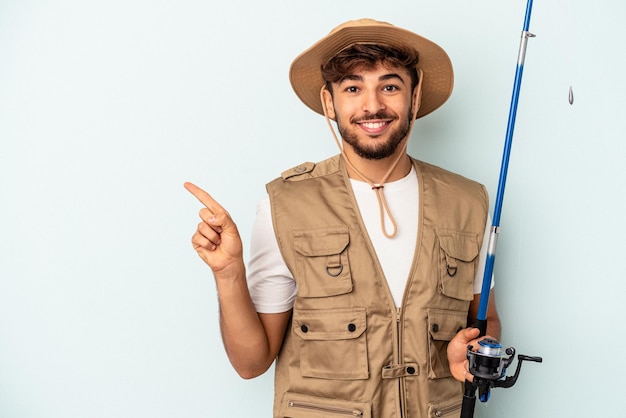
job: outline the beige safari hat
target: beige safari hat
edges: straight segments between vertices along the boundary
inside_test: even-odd
[[[417,114],[416,119],[422,117],[432,112],[441,106],[450,96],[452,92],[454,78],[452,65],[449,56],[440,46],[421,36],[409,31],[384,22],[364,18],[346,22],[336,27],[327,35],[295,58],[290,68],[290,82],[296,94],[304,104],[319,114],[324,114],[320,98],[320,90],[325,83],[321,75],[321,66],[327,62],[339,52],[351,45],[369,43],[400,47],[411,47],[418,51],[419,57],[418,67],[423,71],[422,92],[421,106]]]

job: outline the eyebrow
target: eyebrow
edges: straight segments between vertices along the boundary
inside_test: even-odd
[[[385,81],[398,79],[402,84],[405,84],[403,79],[399,74],[395,73],[388,73],[390,74],[386,74],[379,77],[379,81]],[[346,81],[363,81],[363,77],[359,75],[354,74],[350,74],[343,77],[339,80],[338,84],[340,84]]]

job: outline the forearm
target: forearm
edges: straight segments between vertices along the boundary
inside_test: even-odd
[[[491,338],[499,339],[501,334],[501,326],[495,300],[495,293],[493,288],[490,293],[486,318],[487,325],[486,330],[486,335],[493,337]],[[470,327],[474,326],[477,317],[480,304],[480,294],[477,294],[470,305],[468,313],[468,326]]]
[[[490,313],[487,316],[487,322],[486,335],[491,337],[499,341],[501,336],[501,325],[499,317],[496,311],[495,315]]]
[[[273,355],[270,351],[270,347],[265,329],[256,311],[249,294],[245,274],[245,268],[242,261],[240,265],[228,272],[215,273],[220,313],[220,326],[225,349],[231,363],[240,376],[247,378],[255,377],[266,371],[273,361]]]

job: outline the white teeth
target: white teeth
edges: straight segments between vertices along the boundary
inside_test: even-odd
[[[369,129],[377,129],[383,126],[385,124],[382,122],[377,122],[373,123],[363,123],[364,126]]]

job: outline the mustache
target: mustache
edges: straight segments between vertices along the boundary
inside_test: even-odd
[[[362,117],[354,117],[349,120],[353,123],[363,122],[372,120],[391,119],[396,119],[396,116],[393,115],[383,110],[381,110],[373,114],[369,114]]]

